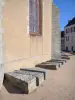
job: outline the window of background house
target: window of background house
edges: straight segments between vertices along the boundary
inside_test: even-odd
[[[69,41],[69,36],[66,36],[66,41]]]
[[[29,30],[30,34],[35,35],[41,35],[42,33],[42,0],[29,0]]]
[[[72,26],[71,28],[71,33],[72,31]]]
[[[66,33],[69,33],[69,27],[67,30],[68,32]]]
[[[66,28],[66,32],[67,34],[67,30]]]
[[[72,27],[72,32],[74,32],[74,27]]]
[[[69,35],[68,37],[68,42],[69,40]]]
[[[75,26],[74,28],[74,33],[75,31]]]
[[[69,32],[70,29],[68,29],[70,28],[66,29],[66,33],[70,33]]]
[[[66,37],[66,42],[67,40],[67,35]]]
[[[68,51],[68,46],[66,46],[66,51]]]
[[[64,44],[64,40],[62,40],[61,43]]]
[[[69,27],[68,29],[68,34],[69,32]]]
[[[71,31],[69,27],[69,29],[69,34]]]
[[[61,43],[62,45],[62,41],[61,39]]]
[[[73,45],[72,47],[72,52],[73,50]]]
[[[69,29],[70,28],[66,29],[66,33],[69,33]]]

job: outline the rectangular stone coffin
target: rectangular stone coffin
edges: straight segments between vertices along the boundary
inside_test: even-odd
[[[70,60],[70,57],[68,56],[61,56],[61,60],[62,59]]]
[[[57,70],[60,66],[60,64],[59,63],[55,63],[51,62],[49,63],[46,62],[36,65],[36,67],[39,67],[47,69]]]
[[[61,67],[62,63],[54,61],[48,61],[40,63],[43,64],[47,64],[45,63],[50,64],[52,63],[53,64],[58,64],[59,67]]]
[[[70,57],[68,55],[62,54],[61,55],[61,56]]]
[[[38,86],[42,84],[44,80],[44,74],[39,72],[32,72],[25,70],[18,70],[14,72],[17,73],[24,75],[30,75],[36,78],[36,86]]]
[[[61,56],[69,57],[70,56],[64,53],[61,53]]]
[[[52,60],[46,62],[53,62],[58,63],[62,65],[65,63],[64,61],[60,61],[56,60],[58,61]]]
[[[56,60],[58,59],[53,59],[48,61],[58,61],[65,62],[65,64],[67,60],[66,59],[62,59]]]
[[[45,74],[44,75],[44,81],[46,79],[47,75],[47,70],[42,68],[36,67],[32,68],[23,68],[19,69],[22,70],[33,72],[37,72]]]
[[[23,92],[27,94],[32,92],[37,88],[36,85],[36,78],[30,75],[23,75],[18,73],[12,72],[8,72],[10,73],[6,73],[5,76],[6,79],[10,81],[8,82],[11,82],[12,85],[18,88],[23,91]]]

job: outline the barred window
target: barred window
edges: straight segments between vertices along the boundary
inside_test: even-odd
[[[67,34],[67,30],[66,28],[66,32]]]
[[[34,35],[38,35],[43,32],[41,31],[42,29],[42,5],[41,0],[29,0],[29,30],[30,34]]]

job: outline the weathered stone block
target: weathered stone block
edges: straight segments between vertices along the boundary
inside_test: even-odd
[[[32,68],[30,68],[26,69],[28,68],[24,69],[26,68],[21,68],[21,70],[22,70],[33,72],[37,72],[45,74],[44,75],[44,81],[46,79],[47,75],[47,70],[42,68],[36,67]]]
[[[61,56],[68,57],[69,57],[69,56],[65,54],[61,54]]]
[[[68,59],[61,58],[60,60],[65,62],[66,63]]]
[[[66,63],[66,59],[62,59],[56,60],[58,59],[51,59],[54,61],[61,61]]]
[[[36,78],[36,85],[38,86],[42,84],[44,80],[44,74],[39,72],[32,72],[25,70],[18,70],[14,72],[17,73],[24,75],[30,75]]]
[[[25,93],[27,93],[27,94],[32,92],[37,88],[36,85],[36,78],[31,75],[25,75],[18,73],[12,72],[7,73],[5,74],[5,78],[10,81],[13,86],[15,86],[20,89]]]
[[[41,63],[43,64],[47,64],[45,63],[50,64],[52,63],[53,64],[60,64],[58,65],[59,67],[63,64],[62,63],[54,61],[48,61],[46,62]]]
[[[70,60],[70,57],[66,56],[61,56],[61,59],[65,59]]]
[[[42,63],[35,66],[38,67],[49,69],[56,70],[60,67],[60,64],[58,63],[51,62],[49,63]]]
[[[52,60],[46,62],[53,62],[58,63],[62,65],[65,63],[64,61],[60,61],[56,60],[58,61]]]

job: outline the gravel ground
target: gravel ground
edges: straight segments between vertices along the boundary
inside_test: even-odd
[[[67,63],[65,64],[60,68],[56,71],[52,70],[48,70],[47,80],[45,81],[44,82],[42,86],[41,84],[41,86],[37,88],[37,90],[32,93],[28,95],[24,94],[20,92],[14,88],[9,84],[8,84],[5,82],[3,87],[2,88],[0,92],[0,100],[75,100],[75,56],[71,56],[71,60],[67,61]]]

